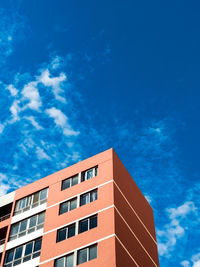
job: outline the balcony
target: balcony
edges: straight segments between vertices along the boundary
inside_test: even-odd
[[[0,215],[1,213],[0,219],[0,223],[5,220],[9,219],[11,214],[12,206],[13,203],[9,203],[11,204],[8,204],[4,206],[0,207]]]
[[[0,229],[0,253],[3,252],[5,240],[6,240],[6,237],[8,226],[5,227]]]

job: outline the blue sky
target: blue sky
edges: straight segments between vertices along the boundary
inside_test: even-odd
[[[199,10],[200,6],[197,2],[179,1],[123,1],[78,1],[50,0],[18,1],[2,0],[0,4],[0,77],[1,96],[0,131],[0,195],[4,194],[95,154],[107,149],[113,147],[154,209],[160,261],[161,266],[200,267],[200,211],[199,207],[200,173],[199,155],[200,147],[199,137],[200,133],[199,115],[200,101],[200,36],[200,25]]]

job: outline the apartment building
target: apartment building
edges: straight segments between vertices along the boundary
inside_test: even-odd
[[[108,150],[25,186],[0,198],[0,267],[11,267],[15,266],[28,267],[70,267],[80,265],[84,267],[114,267],[135,266],[144,267],[159,266],[155,229],[152,209],[147,201],[112,148]]]

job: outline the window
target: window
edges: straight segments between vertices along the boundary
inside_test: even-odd
[[[12,225],[10,233],[9,240],[10,241],[23,236],[27,234],[31,233],[43,227],[44,223],[45,216],[45,212],[42,212],[42,213],[35,215],[27,219]]]
[[[57,233],[57,242],[59,242],[71,237],[73,237],[75,234],[75,224],[71,224],[73,225],[70,225],[64,228],[58,230]]]
[[[78,174],[62,181],[62,185],[61,190],[63,190],[73,186],[77,184],[78,184]]]
[[[40,256],[42,238],[35,240],[28,243],[24,245],[18,247],[6,252],[5,261],[3,266],[6,267],[12,267],[23,263],[39,256]]]
[[[97,189],[92,191],[91,191],[80,196],[80,206],[82,206],[89,203],[94,201],[97,200],[98,195],[97,193]]]
[[[74,253],[67,255],[66,256],[59,259],[55,260],[55,265],[53,266],[58,267],[73,267],[74,265]]]
[[[24,198],[17,201],[15,208],[14,216],[22,212],[24,212],[37,206],[42,204],[46,202],[47,199],[47,195],[48,189],[46,188],[42,190]]]
[[[77,251],[77,253],[72,253],[60,258],[55,260],[54,265],[54,267],[71,267],[87,262],[96,258],[97,258],[97,244],[90,246]]]
[[[68,201],[61,203],[60,206],[59,213],[60,215],[76,208],[77,208],[77,198],[73,198],[75,199],[72,199]]]
[[[94,167],[81,173],[81,182],[86,181],[84,180],[88,180],[96,176],[97,176],[98,167],[96,167],[98,166]]]
[[[97,244],[93,245],[89,247],[79,250],[78,249],[77,258],[77,265],[87,262],[96,258],[97,258],[97,245],[95,245]]]
[[[81,233],[87,231],[96,227],[97,227],[97,215],[93,215],[95,216],[92,216],[83,220],[82,219],[79,223],[79,233]]]

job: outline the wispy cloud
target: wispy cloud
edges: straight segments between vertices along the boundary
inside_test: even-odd
[[[79,134],[79,132],[73,130],[68,122],[68,119],[62,111],[53,107],[54,108],[48,109],[47,108],[46,112],[50,117],[54,119],[55,124],[61,128],[62,128],[63,132],[64,135],[69,136],[75,136]]]
[[[176,208],[167,208],[166,211],[170,222],[165,225],[164,224],[163,230],[157,230],[158,240],[158,247],[160,255],[166,257],[170,257],[172,252],[176,247],[176,244],[179,239],[183,238],[188,228],[188,223],[190,224],[191,213],[192,214],[198,215],[197,214],[197,208],[196,208],[194,203],[190,201],[191,202],[188,201]]]

